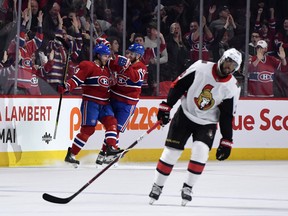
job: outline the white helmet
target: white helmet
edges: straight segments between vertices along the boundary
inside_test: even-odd
[[[234,61],[235,63],[235,67],[234,71],[230,72],[232,73],[238,70],[239,70],[240,67],[242,62],[242,56],[240,52],[234,48],[232,48],[227,50],[223,53],[222,57],[218,60],[218,64],[217,62],[219,72],[221,73],[221,66],[225,60],[229,59]]]

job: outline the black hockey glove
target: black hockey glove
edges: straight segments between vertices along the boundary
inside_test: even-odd
[[[169,123],[170,119],[170,110],[172,109],[166,102],[162,101],[162,103],[160,103],[158,111],[157,118],[160,122],[161,120],[161,125],[163,126]]]
[[[220,141],[219,147],[217,149],[216,156],[217,160],[222,161],[222,160],[226,160],[230,155],[232,147],[233,142],[230,141],[222,138]]]

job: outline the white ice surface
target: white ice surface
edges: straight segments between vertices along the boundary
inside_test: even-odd
[[[288,215],[288,161],[227,161],[221,162],[209,161],[201,177],[193,189],[193,200],[185,207],[181,206],[180,192],[186,172],[186,163],[182,162],[176,165],[166,183],[160,198],[153,205],[149,205],[149,194],[153,181],[156,163],[149,163],[133,164],[120,162],[118,167],[109,169],[91,184],[86,189],[67,204],[53,204],[42,199],[42,194],[46,193],[63,198],[68,197],[77,191],[99,172],[100,168],[96,169],[93,165],[86,165],[75,169],[64,164],[51,167],[0,168],[0,216],[91,216],[185,216],[247,216],[269,216]]]

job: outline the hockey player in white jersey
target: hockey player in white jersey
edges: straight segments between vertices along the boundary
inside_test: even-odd
[[[220,143],[216,153],[216,158],[221,161],[229,157],[233,143],[232,122],[240,95],[240,88],[235,78],[232,74],[239,69],[242,61],[242,56],[240,52],[233,48],[226,51],[217,63],[203,61],[199,60],[192,65],[174,81],[169,92],[166,103],[164,100],[160,105],[157,116],[158,120],[162,121],[162,125],[168,124],[170,120],[170,111],[181,97],[181,104],[171,121],[164,149],[156,167],[154,183],[151,191],[149,195],[151,204],[158,199],[162,191],[164,184],[182,153],[188,139],[192,134],[192,151],[187,170],[187,175],[181,191],[182,205],[185,206],[187,202],[192,200],[192,188],[202,173],[209,156],[209,151],[211,150],[218,122],[219,123],[221,135]]]

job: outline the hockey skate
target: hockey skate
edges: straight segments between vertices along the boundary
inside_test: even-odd
[[[110,163],[124,151],[123,149],[117,148],[118,149],[111,147],[113,146],[107,146],[106,152],[106,156],[103,162],[106,164],[109,164]]]
[[[158,200],[160,195],[162,192],[162,190],[163,186],[158,186],[155,182],[152,187],[152,189],[149,195],[149,196],[151,199],[149,203],[151,205],[157,200]]]
[[[181,191],[182,202],[181,204],[182,206],[186,206],[187,203],[192,200],[192,195],[191,197],[192,191],[192,187],[188,185],[185,183],[184,182],[183,187]]]
[[[97,164],[95,165],[102,165],[105,159],[106,153],[105,152],[101,150],[99,153],[95,163]]]
[[[71,147],[69,147],[67,151],[67,153],[64,161],[72,165],[76,168],[77,168],[80,163],[79,161],[75,159],[75,154],[74,156],[71,152]]]

